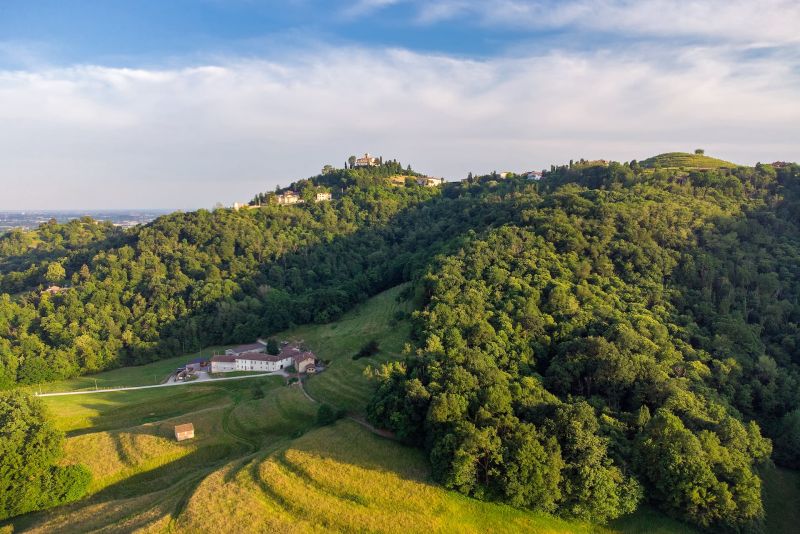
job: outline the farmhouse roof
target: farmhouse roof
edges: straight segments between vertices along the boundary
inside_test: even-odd
[[[313,353],[309,352],[302,352],[302,353],[294,355],[293,358],[295,363],[300,363],[309,359],[310,359],[314,360],[315,358]]]
[[[290,355],[288,355],[283,352],[277,355],[272,355],[254,351],[250,352],[240,353],[232,356],[237,360],[263,361],[274,362],[283,360],[290,357]]]
[[[211,359],[212,362],[224,362],[231,363],[236,361],[237,357],[237,356],[232,354],[228,355],[227,354],[225,355],[214,355]]]
[[[251,343],[253,344],[248,344],[236,346],[229,349],[231,352],[236,353],[254,352],[264,350],[265,345],[258,343]]]
[[[176,425],[174,429],[176,433],[193,432],[194,428],[192,423],[186,423],[184,424]]]

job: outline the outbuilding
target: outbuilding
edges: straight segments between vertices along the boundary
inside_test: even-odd
[[[178,442],[194,438],[194,428],[192,423],[187,423],[183,424],[177,425],[174,428],[175,437]]]

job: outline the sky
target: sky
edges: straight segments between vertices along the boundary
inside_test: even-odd
[[[348,0],[0,0],[0,210],[153,208],[188,209],[247,201],[258,193],[318,173],[324,164],[343,165],[349,155],[369,153],[395,159],[429,174],[456,181],[470,173],[535,170],[581,158],[627,161],[665,152],[704,148],[708,154],[743,164],[800,159],[800,6],[796,0]]]

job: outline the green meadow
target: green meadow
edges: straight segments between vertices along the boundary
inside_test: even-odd
[[[409,321],[395,319],[397,312],[408,313],[411,309],[411,302],[397,300],[406,285],[393,288],[378,295],[354,310],[344,315],[340,321],[325,325],[314,325],[295,328],[276,336],[281,339],[303,341],[320,359],[331,362],[323,373],[308,380],[305,388],[315,399],[352,412],[363,412],[371,394],[371,385],[363,375],[364,369],[369,365],[375,367],[384,362],[402,357],[402,350],[410,332]],[[376,355],[355,360],[353,358],[362,346],[372,338],[378,341],[380,350]]]
[[[227,346],[216,346],[207,348],[197,352],[157,361],[146,365],[125,367],[90,375],[52,382],[29,388],[32,392],[50,393],[73,391],[116,388],[159,384],[164,382],[175,369],[200,356],[210,357],[214,353],[223,352]]]
[[[739,165],[727,161],[700,154],[696,154],[680,152],[673,152],[658,155],[641,161],[640,163],[643,167],[678,168],[685,168],[689,169],[694,168],[710,169],[727,168],[735,168]]]

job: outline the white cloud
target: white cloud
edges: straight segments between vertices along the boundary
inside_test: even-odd
[[[781,43],[800,43],[800,2],[793,0],[567,0],[405,0],[415,4],[419,22],[433,23],[460,17],[486,25],[535,31],[542,29],[590,30],[623,36],[699,37],[736,42]],[[357,4],[369,4],[373,10],[396,1],[367,0]]]
[[[347,17],[358,17],[370,14],[376,11],[404,2],[406,0],[357,0],[343,10],[343,14]]]
[[[639,159],[658,152],[703,147],[711,154],[744,163],[777,159],[800,159],[800,74],[798,54],[779,49],[753,56],[731,47],[698,47],[658,52],[551,53],[534,57],[468,60],[396,50],[370,51],[354,48],[332,48],[324,53],[290,55],[278,61],[231,60],[192,68],[153,70],[83,66],[0,73],[0,209],[79,207],[192,207],[246,200],[255,193],[317,172],[324,163],[342,164],[349,154],[368,151],[399,159],[425,171],[457,180],[470,171],[540,168],[573,158]]]

